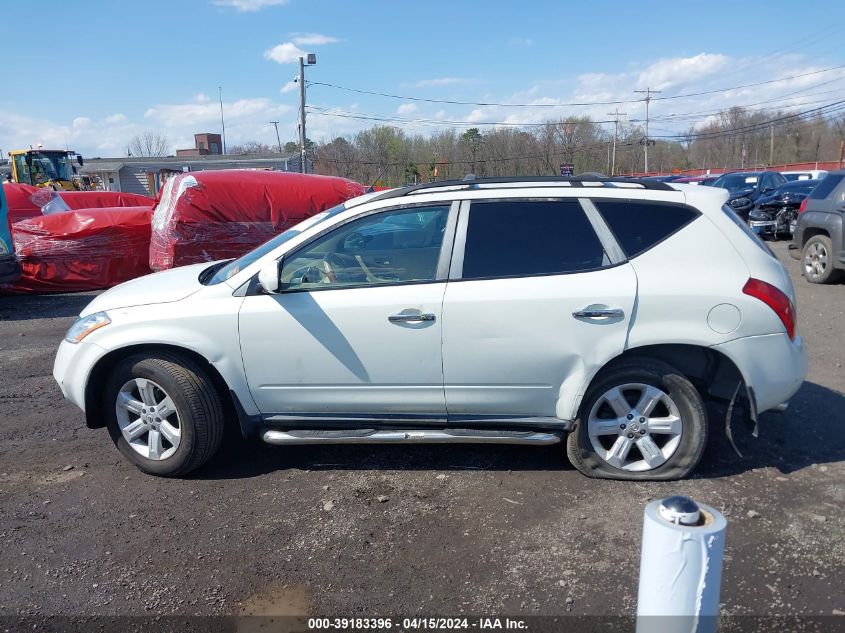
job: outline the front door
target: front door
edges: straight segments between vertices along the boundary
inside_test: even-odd
[[[538,418],[568,418],[585,373],[600,361],[623,351],[637,288],[636,276],[629,263],[611,261],[578,200],[510,200],[472,203],[467,218],[462,215],[456,239],[456,259],[444,300],[443,321],[444,379],[449,420],[458,423],[465,419]]]
[[[442,310],[454,222],[449,204],[382,211],[343,224],[286,257],[281,264],[281,294],[247,296],[241,308],[239,326],[244,365],[253,398],[264,416],[379,419],[386,420],[445,419],[441,345]]]

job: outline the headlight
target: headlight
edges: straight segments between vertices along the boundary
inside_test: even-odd
[[[746,197],[740,197],[730,201],[730,205],[735,208],[742,207],[746,206],[752,202],[750,198]]]
[[[92,332],[111,323],[111,321],[106,312],[98,312],[79,319],[71,326],[65,336],[67,342],[75,344],[81,341]]]

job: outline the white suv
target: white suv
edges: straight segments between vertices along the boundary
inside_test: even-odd
[[[643,181],[502,178],[427,184],[365,195],[307,220],[237,260],[183,267],[130,281],[100,295],[88,305],[59,348],[53,372],[65,396],[85,410],[89,428],[107,426],[121,453],[145,472],[169,476],[184,474],[206,462],[219,447],[226,423],[238,424],[243,435],[275,444],[434,442],[552,444],[567,436],[567,452],[575,467],[589,476],[624,479],[672,479],[687,476],[702,456],[709,429],[704,399],[748,395],[752,415],[783,405],[802,384],[806,367],[802,342],[795,330],[794,292],[785,268],[726,206],[726,190]]]

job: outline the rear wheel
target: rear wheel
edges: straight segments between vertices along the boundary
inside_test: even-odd
[[[599,378],[586,394],[577,426],[567,439],[567,450],[570,460],[577,469],[588,476],[600,478],[638,480],[668,480],[686,477],[698,463],[704,450],[707,436],[707,416],[704,404],[697,390],[682,374],[668,364],[650,358],[620,362]]]
[[[843,271],[839,270],[834,267],[832,242],[829,237],[822,235],[816,235],[807,240],[803,250],[802,265],[804,277],[812,283],[823,284],[832,283],[841,278]]]
[[[113,441],[124,456],[144,472],[161,476],[179,476],[196,469],[212,457],[220,445],[224,429],[223,407],[215,387],[203,370],[188,360],[176,355],[160,354],[154,356],[133,356],[119,362],[106,386],[104,409],[107,416],[107,425]]]

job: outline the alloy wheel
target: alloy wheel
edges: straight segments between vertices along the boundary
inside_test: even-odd
[[[161,386],[150,380],[142,378],[135,378],[126,382],[118,392],[116,403],[116,413],[118,425],[125,440],[134,450],[147,459],[159,461],[169,458],[175,453],[179,446],[181,438],[181,427],[178,413],[172,399]]]
[[[651,470],[660,467],[674,454],[680,444],[683,428],[683,424],[677,405],[667,393],[651,384],[631,383],[609,389],[597,399],[590,412],[587,421],[587,429],[590,441],[595,452],[610,465],[623,470],[639,472]]]
[[[804,259],[804,268],[807,275],[817,278],[823,275],[827,266],[828,260],[828,254],[827,250],[823,244],[819,242],[813,242],[807,249]]]

